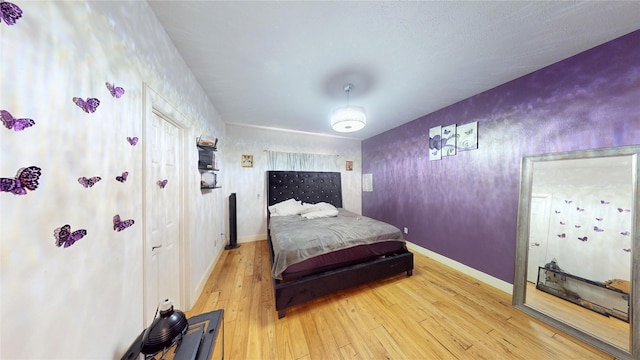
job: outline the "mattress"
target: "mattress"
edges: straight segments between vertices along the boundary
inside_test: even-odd
[[[395,226],[339,208],[338,216],[308,220],[299,215],[270,217],[269,230],[273,252],[272,277],[282,280],[284,275],[290,277],[352,263],[404,249],[405,241],[400,230]]]

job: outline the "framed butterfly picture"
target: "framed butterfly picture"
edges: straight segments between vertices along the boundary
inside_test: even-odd
[[[442,139],[441,135],[442,131],[442,126],[437,126],[429,129],[429,160],[440,160],[442,157]]]
[[[464,151],[473,150],[478,148],[477,125],[477,121],[457,126],[457,151]]]

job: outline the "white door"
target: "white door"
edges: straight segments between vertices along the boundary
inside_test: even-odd
[[[180,285],[180,252],[182,215],[181,204],[181,183],[179,165],[180,161],[179,157],[182,146],[182,130],[162,115],[154,111],[148,126],[147,144],[148,148],[145,182],[146,194],[146,215],[147,223],[145,247],[145,322],[147,327],[151,322],[155,314],[158,304],[165,299],[171,299],[176,308],[182,308]],[[164,188],[159,185],[163,180],[167,180]]]
[[[527,280],[533,283],[537,283],[538,269],[539,266],[544,266],[546,262],[545,258],[547,246],[547,239],[549,231],[550,211],[550,196],[532,196],[531,203],[530,228],[528,253]]]

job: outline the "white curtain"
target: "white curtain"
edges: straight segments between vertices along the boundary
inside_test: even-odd
[[[293,171],[340,171],[339,160],[339,155],[334,155],[310,154],[304,153],[294,153],[271,151],[267,151],[268,166],[268,170]]]

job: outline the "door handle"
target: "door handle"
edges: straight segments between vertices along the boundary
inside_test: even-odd
[[[161,245],[155,245],[157,246],[152,246],[152,249],[151,250],[153,251],[158,248],[160,248],[163,246]]]

